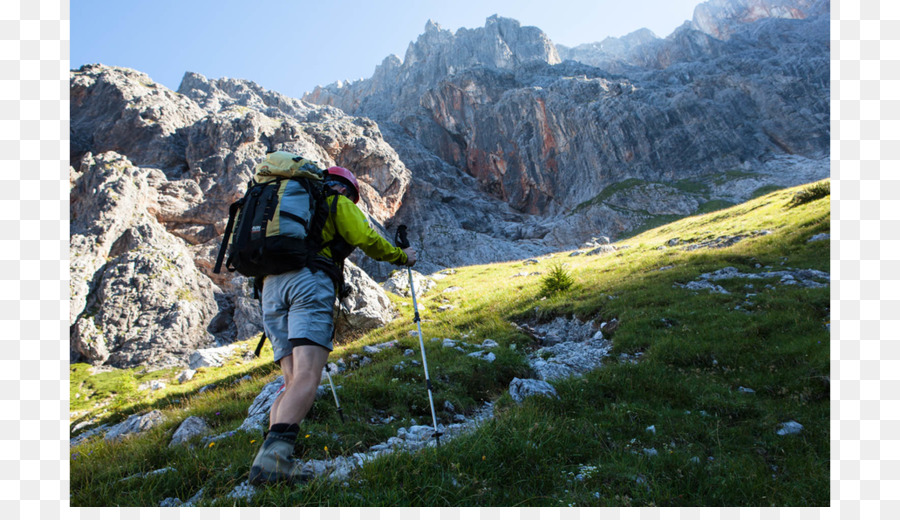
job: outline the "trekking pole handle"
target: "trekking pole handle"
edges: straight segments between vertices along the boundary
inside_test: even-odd
[[[395,244],[402,249],[410,248],[410,245],[407,234],[407,226],[404,225],[400,225],[397,230],[395,237]]]

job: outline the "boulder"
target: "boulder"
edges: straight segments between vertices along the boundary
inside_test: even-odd
[[[338,340],[348,337],[355,337],[376,328],[383,327],[393,319],[395,311],[393,305],[383,289],[360,268],[348,260],[345,264],[344,275],[346,284],[352,288],[351,294],[336,304],[335,321],[335,335]]]
[[[527,397],[534,395],[543,395],[551,397],[558,397],[557,393],[554,387],[545,381],[530,379],[526,379],[514,378],[510,384],[509,388],[510,396],[517,402],[521,402]]]
[[[165,419],[162,413],[156,409],[145,414],[135,414],[130,416],[126,420],[111,427],[105,434],[104,439],[108,441],[115,441],[120,440],[126,436],[143,432],[148,430],[162,423]]]
[[[182,384],[192,379],[196,373],[196,370],[190,369],[186,369],[179,374],[178,378],[178,382]]]
[[[173,447],[185,443],[193,438],[207,434],[210,429],[208,425],[204,419],[196,416],[191,416],[184,420],[175,432],[171,441],[168,447]]]
[[[281,390],[281,388],[284,384],[284,380],[283,376],[278,376],[275,380],[265,385],[260,393],[254,400],[248,410],[248,416],[238,429],[245,431],[262,431],[267,423],[270,409]]]
[[[781,436],[790,435],[794,435],[798,434],[803,430],[803,426],[799,423],[795,421],[791,420],[784,423],[779,424],[779,428],[776,433]]]
[[[202,367],[214,367],[221,366],[225,360],[233,354],[236,348],[233,344],[228,346],[218,347],[197,350],[191,353],[188,363],[191,370],[195,370]]]

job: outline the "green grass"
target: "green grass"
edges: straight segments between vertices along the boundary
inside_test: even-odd
[[[830,182],[820,182],[808,186],[795,194],[790,203],[795,206],[807,203],[830,195]]]
[[[765,185],[757,189],[752,193],[751,198],[756,198],[761,197],[770,193],[783,189],[784,187],[772,184],[768,184],[770,185]]]
[[[704,174],[696,177],[669,182],[662,182],[656,183],[669,186],[687,194],[699,195],[703,197],[710,197],[711,191],[711,186],[721,186],[728,183],[744,179],[759,178],[761,174],[731,170],[729,171]],[[627,179],[620,182],[614,183],[606,187],[596,196],[577,205],[572,214],[592,206],[606,202],[615,194],[638,186],[652,184],[652,182],[639,179]],[[700,206],[697,213],[704,213],[719,210],[734,204],[723,200],[712,199]],[[667,218],[666,222],[651,219],[649,223],[629,232],[628,238],[654,227],[678,218],[667,215],[654,215],[653,218]],[[757,189],[752,195],[753,199],[783,188],[775,185],[767,185]]]
[[[724,200],[717,199],[713,199],[702,204],[698,208],[697,213],[700,214],[708,213],[716,211],[730,207],[734,205],[732,202]]]
[[[650,182],[640,179],[627,179],[618,183],[614,183],[604,188],[601,193],[589,200],[581,203],[575,208],[574,212],[580,211],[582,209],[604,202],[617,193],[637,186],[648,184]]]
[[[525,267],[521,261],[458,268],[421,299],[422,324],[436,404],[449,400],[459,411],[470,412],[486,400],[495,401],[495,419],[478,430],[431,449],[381,458],[361,468],[344,484],[321,477],[302,487],[274,486],[259,490],[251,506],[786,506],[821,507],[829,505],[829,290],[782,286],[770,281],[730,279],[718,282],[732,294],[693,292],[674,286],[728,265],[759,273],[756,267],[829,269],[828,241],[806,242],[810,236],[829,231],[829,196],[794,205],[792,197],[810,186],[774,192],[736,206],[667,223],[623,241],[629,248],[604,256],[551,255],[526,268],[543,276],[512,277]],[[204,416],[218,433],[238,427],[258,390],[277,375],[268,345],[261,360],[239,362],[199,374],[187,385],[172,385],[152,395],[135,391],[140,382],[157,375],[126,371],[90,376],[84,365],[72,367],[72,388],[92,392],[76,404],[85,411],[101,401],[114,412],[91,412],[110,423],[127,413],[155,408],[162,410],[168,422],[143,435],[109,446],[98,438],[72,450],[72,506],[157,506],[164,497],[187,499],[204,487],[202,505],[247,505],[224,496],[246,478],[261,435],[241,433],[210,446],[167,448],[175,427],[190,414]],[[318,400],[302,426],[296,456],[320,458],[352,453],[391,437],[399,426],[431,423],[421,367],[393,368],[403,360],[418,359],[418,340],[407,333],[415,328],[409,301],[390,295],[401,315],[392,323],[336,349],[331,358],[361,355],[362,346],[397,339],[401,348],[381,351],[367,367],[334,377],[348,422],[341,423],[330,397]],[[559,316],[608,321],[616,317],[621,324],[612,335],[614,354],[608,365],[581,378],[553,382],[561,398],[530,398],[518,405],[506,393],[511,378],[531,375],[524,355],[538,346],[511,323],[541,323]],[[431,342],[431,338],[463,338],[474,344],[488,337],[500,342],[492,365]],[[773,233],[746,239],[728,248],[690,251],[664,245],[673,237],[687,243],[762,230]],[[574,283],[565,291],[546,294],[541,280],[561,261]],[[798,436],[777,436],[777,424],[794,419],[805,427]],[[170,466],[178,471],[119,483],[122,477]],[[619,354],[644,353],[637,364],[616,361]],[[368,423],[370,416],[398,418],[389,425]],[[198,387],[218,381],[217,389],[197,395]],[[450,417],[439,404],[439,421],[446,424]],[[416,350],[416,357],[402,357],[404,347]],[[253,380],[229,384],[247,372]],[[755,293],[752,306],[745,305],[746,293]],[[737,391],[740,386],[755,389],[753,395]],[[446,303],[456,309],[437,312]],[[443,294],[452,285],[462,290]]]

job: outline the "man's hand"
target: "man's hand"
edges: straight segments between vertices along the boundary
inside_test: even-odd
[[[407,256],[407,262],[403,265],[410,267],[414,266],[416,262],[417,258],[416,252],[414,248],[411,247],[403,249]]]

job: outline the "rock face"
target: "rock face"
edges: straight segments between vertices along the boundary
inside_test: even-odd
[[[165,176],[158,170],[137,168],[122,156],[112,151],[95,156],[86,154],[79,171],[72,170],[71,211],[71,270],[72,302],[70,319],[72,349],[88,361],[120,367],[153,364],[177,364],[179,355],[214,340],[205,328],[216,312],[213,283],[199,272],[185,243],[170,234],[153,216],[160,211],[154,186]]]
[[[411,174],[371,120],[347,116],[337,109],[317,107],[267,91],[250,82],[235,80],[209,81],[199,75],[187,73],[178,94],[156,84],[145,75],[128,69],[91,65],[72,72],[71,258],[71,342],[73,359],[118,367],[184,365],[190,352],[249,338],[262,331],[258,302],[252,299],[247,279],[228,273],[212,273],[228,214],[228,205],[242,195],[257,163],[269,148],[290,151],[317,161],[323,167],[340,164],[356,171],[363,184],[360,205],[377,228],[395,215],[409,186]],[[346,317],[356,327],[374,326],[370,314],[375,305],[358,302],[344,310],[350,314],[365,307],[360,319]]]
[[[828,13],[830,2],[826,0],[710,0],[696,6],[691,27],[717,38],[722,39],[727,39],[740,29],[741,25],[764,18],[802,19]]]
[[[169,446],[170,447],[176,446],[184,443],[195,437],[206,434],[210,429],[205,420],[199,417],[191,416],[183,421],[174,434]]]
[[[561,53],[573,60],[560,63],[555,52],[536,52],[548,39],[538,30],[492,16],[483,28],[450,33],[430,22],[402,63],[396,58],[387,59],[370,79],[318,88],[304,99],[399,125],[403,130],[384,135],[397,147],[394,136],[411,135],[433,154],[477,180],[478,189],[524,213],[562,217],[575,211],[574,222],[544,221],[545,225],[616,234],[639,225],[658,208],[643,209],[637,197],[622,209],[610,200],[594,212],[582,207],[610,186],[632,179],[668,184],[689,200],[677,207],[661,203],[669,213],[696,210],[700,203],[716,198],[707,192],[696,196],[677,181],[734,169],[767,173],[767,163],[783,155],[815,158],[820,165],[807,181],[827,177],[829,70],[827,1],[795,0],[719,0],[697,8],[695,19],[662,41],[644,29],[618,40],[592,45],[602,51],[593,60],[585,53]],[[517,41],[510,49],[529,48],[518,58],[504,59],[496,53],[498,42]],[[755,184],[754,190],[766,184],[787,185],[774,174]],[[569,236],[548,236],[548,246]],[[486,37],[497,33],[498,41]]]
[[[393,305],[383,289],[361,269],[351,262],[347,261],[344,268],[345,283],[353,288],[353,292],[346,298],[336,303],[335,322],[335,332],[337,340],[358,335],[363,332],[376,328],[383,327],[393,319],[394,313]]]

